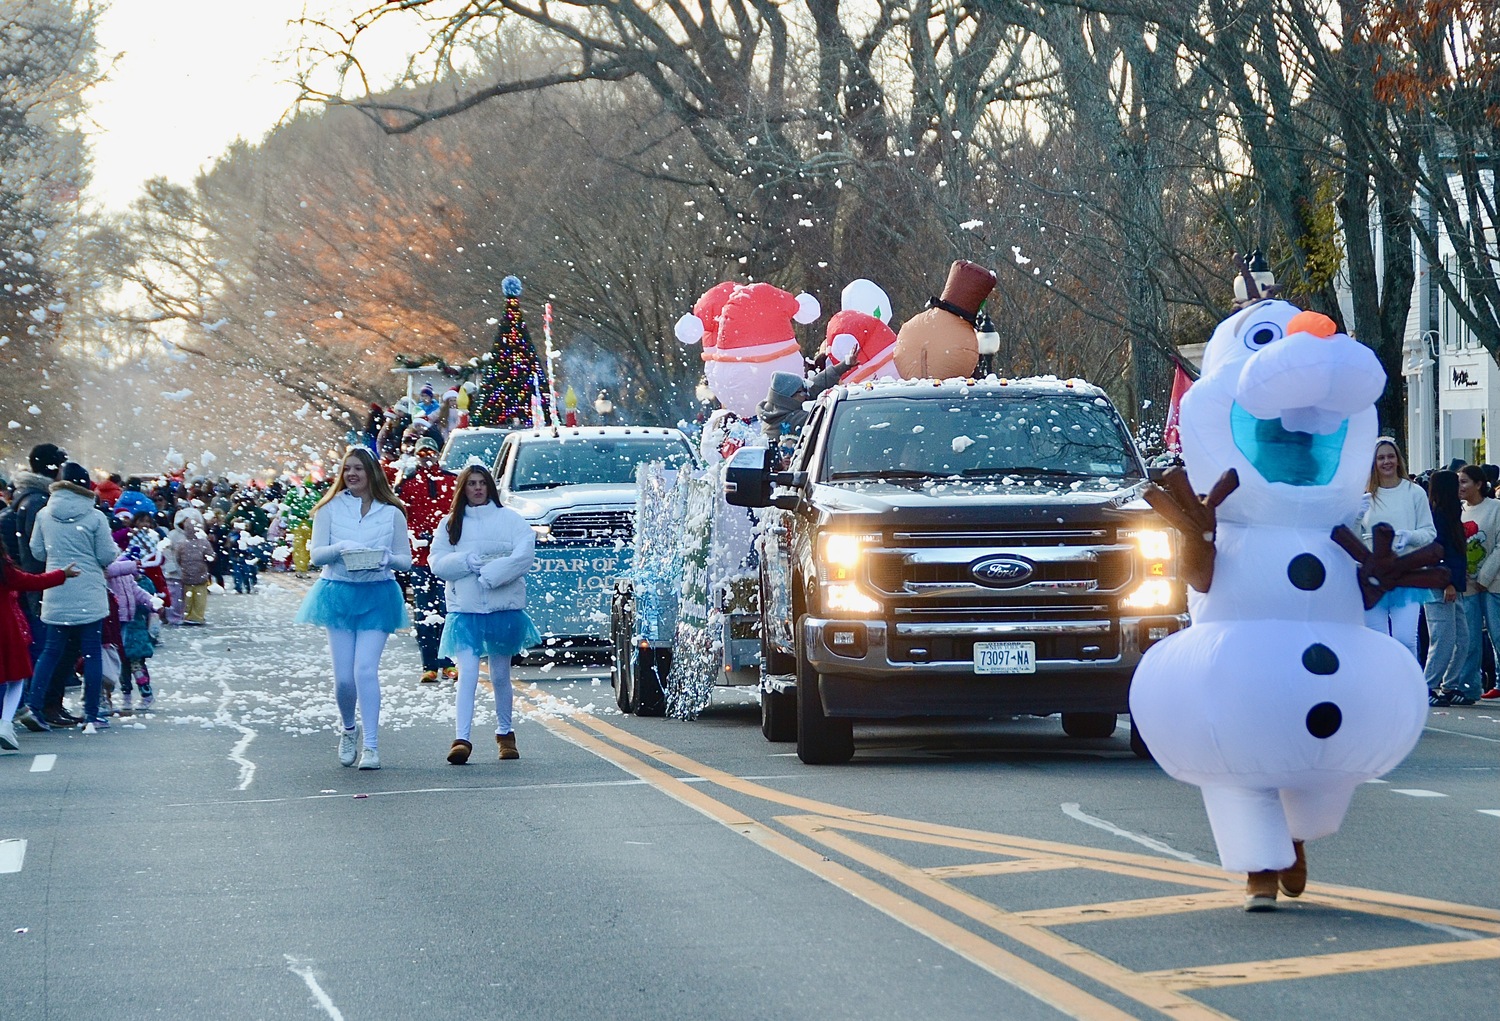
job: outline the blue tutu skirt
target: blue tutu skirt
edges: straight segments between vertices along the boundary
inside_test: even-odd
[[[409,619],[400,587],[393,578],[380,582],[360,583],[318,579],[305,598],[295,618],[295,622],[315,625],[336,630],[393,632],[408,625]]]
[[[450,612],[446,616],[439,647],[439,656],[450,658],[458,651],[470,651],[481,657],[513,657],[525,649],[541,644],[541,638],[529,615],[524,610],[508,610],[482,614]]]
[[[1442,600],[1442,590],[1423,589],[1402,586],[1395,588],[1385,593],[1375,607],[1389,611],[1394,611],[1410,605]]]

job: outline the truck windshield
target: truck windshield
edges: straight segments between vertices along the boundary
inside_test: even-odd
[[[670,437],[566,438],[521,443],[516,455],[510,485],[512,491],[542,489],[569,485],[634,484],[637,465],[660,460],[671,467],[680,467],[690,461],[690,449],[684,441]]]
[[[1142,476],[1138,458],[1111,405],[1103,399],[1086,396],[996,394],[975,390],[964,396],[951,398],[888,398],[845,401],[838,406],[827,444],[824,477],[830,480],[892,477],[999,477],[1011,476],[1117,480]]]

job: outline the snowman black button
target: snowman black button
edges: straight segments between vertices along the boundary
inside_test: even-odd
[[[1310,673],[1323,676],[1331,675],[1337,672],[1340,664],[1337,655],[1328,647],[1318,643],[1308,646],[1302,656],[1302,662],[1305,669]]]
[[[1302,553],[1293,558],[1288,564],[1287,573],[1290,581],[1298,590],[1311,591],[1319,589],[1326,579],[1326,569],[1318,557],[1309,553]]]
[[[1316,738],[1325,739],[1337,732],[1342,723],[1342,713],[1338,706],[1330,702],[1324,702],[1316,705],[1308,712],[1305,725],[1309,733]]]

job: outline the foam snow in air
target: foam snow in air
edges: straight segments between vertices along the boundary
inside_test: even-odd
[[[969,447],[973,445],[976,441],[966,435],[960,435],[953,439],[951,445],[954,452],[961,453]]]
[[[264,571],[253,595],[212,595],[207,612],[209,627],[192,633],[172,630],[150,663],[158,691],[154,712],[145,722],[187,727],[222,736],[230,788],[252,789],[260,782],[255,773],[257,742],[250,734],[282,733],[322,740],[334,731],[338,718],[332,692],[326,635],[322,630],[290,623],[312,579]],[[393,635],[382,658],[382,733],[438,724],[449,729],[455,720],[451,689],[435,693],[433,686],[417,684],[422,665],[413,635],[409,630]],[[545,679],[540,693],[524,692],[526,681],[518,681],[517,716],[563,717],[579,714],[617,715],[612,702],[596,705],[597,689],[587,684],[570,690]],[[493,723],[493,703],[483,691],[476,712],[476,725]]]

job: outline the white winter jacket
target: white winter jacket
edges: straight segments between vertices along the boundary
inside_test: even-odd
[[[1402,479],[1397,486],[1389,488],[1377,487],[1372,497],[1371,505],[1364,515],[1361,524],[1362,538],[1367,546],[1373,547],[1372,536],[1374,526],[1382,521],[1396,530],[1395,553],[1412,552],[1435,541],[1437,535],[1427,494],[1415,483]],[[1401,542],[1403,532],[1407,534],[1405,544]]]
[[[434,531],[429,563],[435,576],[446,582],[447,612],[484,613],[527,608],[525,577],[534,565],[535,533],[526,520],[513,510],[490,503],[465,508],[460,539],[456,546],[449,541],[449,516],[445,516]],[[469,562],[470,553],[485,561],[476,575]]]
[[[392,580],[396,570],[411,570],[412,557],[405,515],[396,506],[375,501],[367,514],[361,515],[362,501],[345,490],[314,512],[309,551],[312,564],[322,567],[321,578],[325,580],[359,583],[368,583]],[[344,567],[341,555],[344,549],[380,549],[389,552],[388,564],[380,568],[351,572]]]

